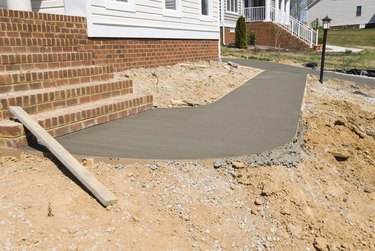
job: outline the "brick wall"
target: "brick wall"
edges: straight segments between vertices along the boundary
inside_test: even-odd
[[[188,61],[199,61],[218,60],[218,40],[191,40],[153,39],[124,39],[88,38],[88,43],[78,47],[78,50],[88,51],[93,53],[93,59],[96,64],[111,64],[116,72],[132,68],[137,68],[142,67],[147,68],[170,65]]]
[[[53,136],[59,136],[92,126],[135,114],[152,108],[153,99],[151,95],[133,93],[133,84],[131,80],[114,76],[114,72],[137,67],[154,67],[174,64],[187,61],[218,60],[218,40],[120,39],[88,38],[87,31],[86,18],[0,9],[0,146],[19,147],[36,141],[19,122],[10,120],[9,106],[21,106],[43,127]]]
[[[308,45],[297,38],[293,36],[287,31],[283,29],[277,25],[271,22],[261,22],[257,23],[247,23],[247,32],[255,32],[256,38],[256,45],[274,46],[278,47],[280,45],[281,48],[297,50],[302,50],[310,48]]]
[[[223,37],[223,27],[221,27],[220,30],[221,41],[223,42],[225,40],[225,45],[234,45],[235,43],[235,32],[230,32],[230,28],[224,28],[225,39],[224,40]]]

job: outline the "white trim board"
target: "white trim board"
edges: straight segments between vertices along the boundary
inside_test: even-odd
[[[206,31],[188,30],[179,30],[157,28],[143,27],[118,26],[102,24],[97,24],[93,23],[91,28],[90,37],[102,37],[125,38],[144,38],[167,39],[200,39],[219,40],[220,34],[219,30],[210,32]]]

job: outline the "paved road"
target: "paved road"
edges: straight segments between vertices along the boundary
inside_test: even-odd
[[[212,104],[195,108],[171,109],[156,109],[87,129],[57,138],[70,152],[77,154],[103,156],[148,159],[184,159],[217,158],[260,152],[274,148],[290,141],[295,134],[299,118],[300,106],[302,101],[307,73],[318,73],[308,69],[252,60],[230,59],[241,64],[264,69],[265,71],[239,88]],[[374,80],[366,84],[375,84]],[[349,80],[354,78],[344,76]]]

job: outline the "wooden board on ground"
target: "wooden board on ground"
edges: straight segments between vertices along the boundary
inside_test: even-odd
[[[35,136],[39,141],[42,144],[49,149],[54,156],[61,161],[78,180],[101,202],[105,207],[114,203],[118,201],[114,194],[110,191],[102,184],[79,162],[59,143],[43,128],[29,115],[24,111],[22,107],[16,106],[12,106],[8,108],[12,114]]]

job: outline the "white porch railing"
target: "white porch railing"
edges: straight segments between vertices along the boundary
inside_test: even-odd
[[[311,47],[318,44],[318,31],[313,29],[291,16],[289,18],[289,25],[285,27],[294,35],[298,37],[302,40],[309,44],[310,46]]]
[[[291,16],[287,16],[286,13],[271,6],[270,11],[270,21],[274,22],[286,30],[306,43],[311,47],[318,44],[318,32],[296,19]],[[252,7],[244,8],[244,16],[247,22],[258,22],[265,21],[266,15],[264,6],[259,7]]]
[[[246,20],[246,22],[256,22],[263,21],[265,18],[265,7],[263,6],[259,7],[244,8],[244,16]]]

